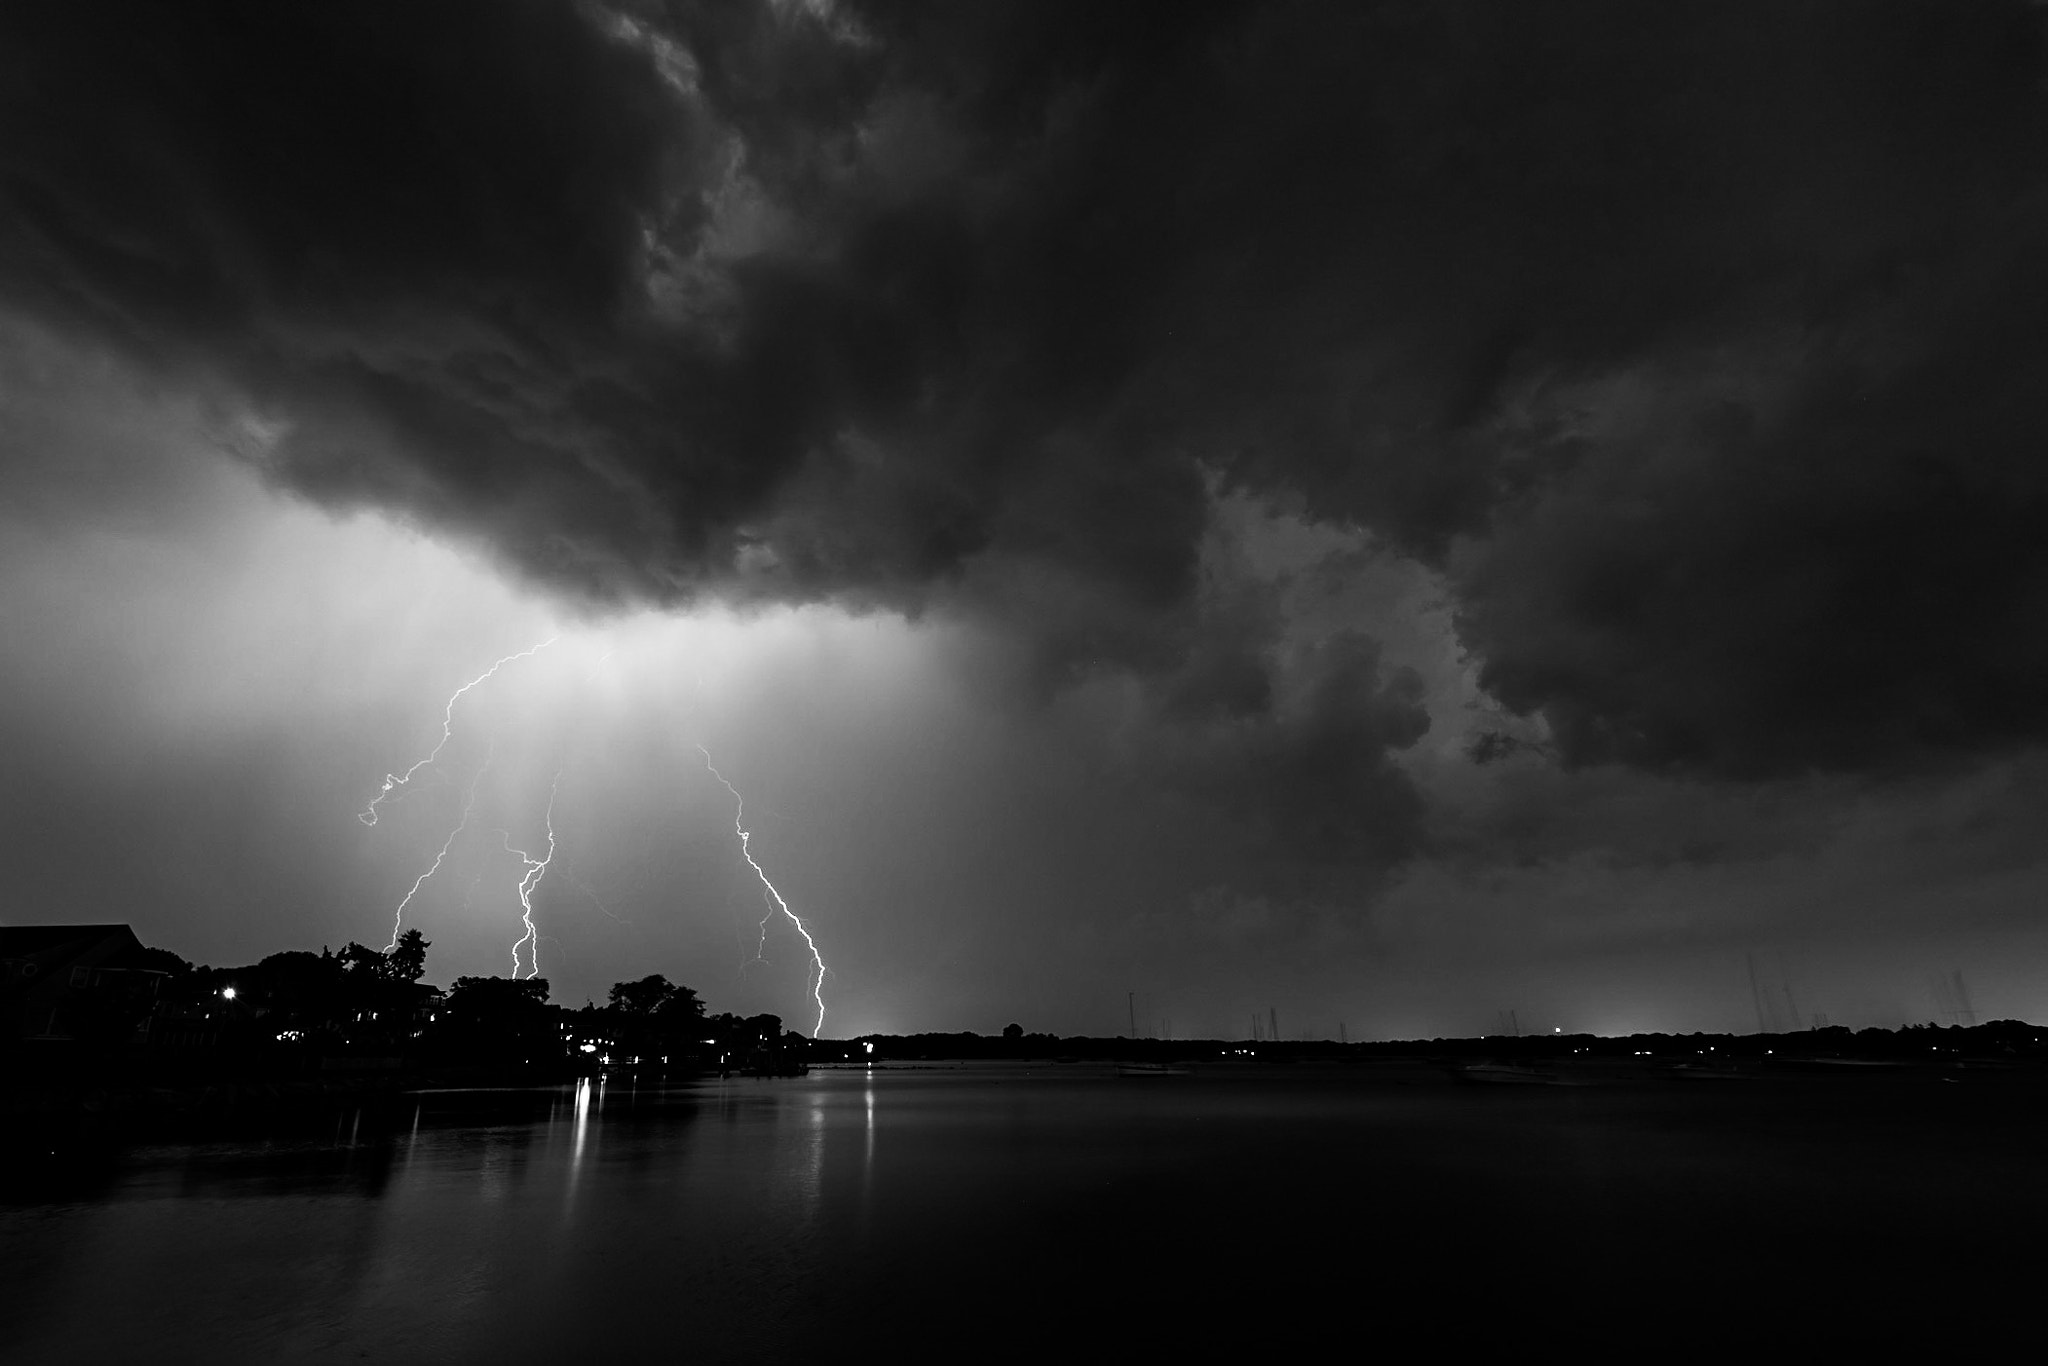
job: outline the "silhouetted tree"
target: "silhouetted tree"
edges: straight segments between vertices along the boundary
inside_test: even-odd
[[[700,1057],[704,1046],[704,1006],[693,989],[673,983],[659,973],[635,981],[617,983],[609,990],[607,1014],[616,1055],[647,1065],[672,1065]]]
[[[392,980],[408,983],[416,982],[423,976],[427,948],[431,946],[417,928],[406,930],[396,938],[394,947],[383,955],[385,960],[384,972]]]
[[[457,977],[451,985],[434,1032],[438,1047],[474,1060],[513,1064],[558,1065],[564,1060],[557,1016],[548,1003],[549,985],[545,979],[519,979],[492,977]]]
[[[191,976],[195,970],[193,964],[168,950],[144,947],[137,952],[135,962],[137,967],[165,972],[167,982],[179,982]]]
[[[385,955],[381,952],[352,941],[336,956],[345,978],[360,982],[366,982],[383,977],[385,969]]]
[[[456,978],[451,985],[447,1001],[449,1013],[455,1018],[469,1020],[523,1020],[545,1012],[549,994],[548,981],[536,978],[522,979],[466,976]]]
[[[701,1018],[704,1006],[693,989],[673,984],[662,974],[652,974],[638,981],[617,983],[608,992],[608,1003],[612,1009],[643,1017],[686,1018],[692,1019]]]
[[[268,955],[252,968],[238,971],[240,992],[249,1003],[267,1006],[274,1031],[289,1028],[309,1034],[330,1034],[343,1025],[361,997],[349,994],[344,987],[362,987],[362,982],[344,984],[340,962],[333,955],[321,956],[307,951],[289,950]]]

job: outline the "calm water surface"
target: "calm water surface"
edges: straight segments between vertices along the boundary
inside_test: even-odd
[[[1438,1348],[1657,1342],[1668,1356],[1722,1333],[1732,1344],[1790,1331],[1830,1341],[1853,1329],[1969,1334],[2038,1302],[2048,1279],[2048,1130],[2035,1086],[1671,1084],[1579,1089],[1451,1086],[1433,1075],[1295,1071],[1120,1080],[1104,1067],[824,1071],[802,1079],[416,1095],[378,1115],[339,1115],[331,1132],[129,1150],[82,1188],[20,1192],[0,1207],[0,1358],[8,1362],[176,1361],[945,1360],[1139,1358],[1321,1360],[1422,1327]]]

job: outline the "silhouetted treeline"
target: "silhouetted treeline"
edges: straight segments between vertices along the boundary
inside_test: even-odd
[[[142,947],[125,925],[11,928],[1,1044],[14,1077],[293,1078],[390,1073],[411,1082],[435,1078],[546,1081],[599,1072],[791,1074],[811,1063],[881,1063],[926,1060],[1050,1059],[1145,1062],[1358,1063],[1382,1059],[1537,1061],[1646,1059],[1670,1064],[1789,1067],[1852,1062],[1935,1064],[2048,1062],[2048,1029],[2010,1020],[1969,1027],[1915,1025],[1896,1030],[1829,1028],[1779,1035],[1649,1034],[1617,1038],[1561,1034],[1373,1042],[1130,1039],[1029,1033],[1014,1023],[995,1036],[961,1031],[816,1042],[786,1028],[776,1015],[709,1014],[696,992],[657,973],[613,985],[604,1003],[573,1008],[553,1003],[547,980],[466,975],[443,989],[423,982],[431,943],[417,930],[406,930],[387,951],[352,943],[337,951],[286,950],[241,967],[196,966],[164,950]]]
[[[1034,1059],[1107,1061],[1334,1062],[1406,1059],[1536,1061],[1567,1059],[1655,1059],[1673,1063],[1718,1061],[1786,1066],[1837,1061],[1931,1064],[1962,1062],[2048,1062],[2048,1028],[2014,1020],[2002,1020],[1974,1026],[1909,1025],[1896,1030],[1835,1027],[1781,1034],[1642,1034],[1619,1037],[1556,1034],[1359,1042],[1127,1038],[1026,1033],[1014,1025],[997,1036],[971,1032],[865,1036],[849,1041],[811,1044],[813,1062]]]
[[[422,982],[431,945],[418,930],[406,930],[387,951],[350,943],[338,952],[289,950],[237,967],[196,966],[165,950],[142,947],[124,926],[77,926],[14,934],[22,953],[7,977],[9,996],[0,1049],[17,1084],[167,1083],[394,1074],[405,1079],[548,1081],[605,1070],[664,1074],[708,1070],[785,1074],[803,1070],[807,1040],[785,1029],[777,1016],[708,1015],[696,992],[656,974],[613,985],[605,1003],[574,1009],[551,1002],[547,980],[460,976],[444,989]]]

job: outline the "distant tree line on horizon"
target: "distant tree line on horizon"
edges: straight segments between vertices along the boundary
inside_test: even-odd
[[[708,1014],[698,993],[657,973],[611,986],[605,1004],[574,1009],[552,1003],[547,978],[457,976],[446,990],[422,983],[430,940],[409,928],[385,951],[351,942],[338,952],[286,950],[238,967],[197,966],[163,949],[144,949],[145,966],[162,975],[149,1025],[150,1041],[161,1049],[284,1069],[366,1070],[380,1067],[481,1068],[548,1074],[614,1068],[773,1068],[782,1054],[802,1055],[804,1036],[785,1030],[776,1015]]]
[[[2012,1019],[1971,1026],[1909,1025],[1897,1030],[1828,1027],[1783,1034],[1547,1035],[1364,1042],[1079,1037],[1027,1032],[1015,1022],[991,1037],[968,1031],[813,1040],[785,1027],[777,1015],[709,1014],[698,993],[657,973],[612,985],[604,1003],[572,1008],[551,1003],[548,980],[462,975],[444,989],[423,983],[430,941],[410,928],[385,951],[351,942],[338,951],[285,950],[240,967],[197,966],[164,949],[138,948],[127,965],[154,982],[154,991],[119,995],[121,1017],[102,1020],[89,1045],[107,1059],[142,1048],[156,1062],[193,1071],[256,1074],[393,1070],[545,1078],[613,1070],[788,1072],[811,1063],[877,1063],[950,1059],[1205,1059],[1273,1062],[1453,1058],[1541,1059],[1567,1056],[1752,1059],[2048,1060],[2048,1030]]]

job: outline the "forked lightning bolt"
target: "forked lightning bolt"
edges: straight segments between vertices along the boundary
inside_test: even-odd
[[[416,762],[402,774],[387,774],[377,795],[357,817],[366,826],[375,826],[378,822],[378,806],[395,791],[406,786],[418,771],[433,764],[452,737],[453,712],[457,703],[467,692],[495,675],[504,665],[533,655],[553,644],[559,637],[552,637],[524,651],[501,658],[482,673],[455,691],[449,698],[444,710],[444,728],[440,740],[428,754]]]
[[[815,972],[812,992],[818,1011],[813,1037],[821,1034],[825,1013],[825,1005],[822,998],[822,985],[827,969],[811,934],[802,919],[795,914],[749,851],[750,833],[743,826],[744,801],[741,795],[715,766],[706,748],[698,744],[707,769],[736,800],[735,827],[743,857],[757,875],[774,907],[782,912],[794,926],[809,948]],[[767,924],[774,914],[772,909],[761,921],[762,944],[764,948]]]
[[[538,978],[538,935],[533,919],[532,895],[544,877],[555,852],[556,840],[552,825],[552,811],[560,776],[559,772],[551,788],[545,814],[547,849],[545,856],[537,859],[530,854],[509,844],[509,833],[499,831],[506,849],[521,859],[527,867],[516,889],[522,909],[523,934],[512,947],[513,977],[518,980],[521,972],[520,949],[529,947],[530,969],[527,973],[528,978]]]
[[[457,838],[468,825],[474,806],[478,784],[489,767],[495,746],[493,742],[492,750],[488,752],[484,763],[473,776],[468,787],[460,821],[450,833],[428,869],[420,875],[395,910],[393,935],[385,950],[388,954],[395,949],[402,929],[404,912],[425,882],[438,871]]]

